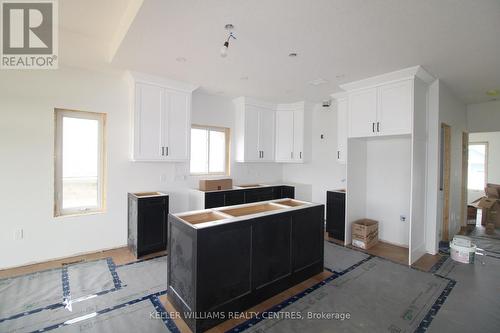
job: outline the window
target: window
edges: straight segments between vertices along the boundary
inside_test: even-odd
[[[468,152],[469,156],[468,167],[468,189],[473,190],[479,190],[483,191],[485,187],[486,183],[487,171],[487,159],[488,143],[470,143]]]
[[[105,163],[104,140],[106,114],[55,109],[55,216],[82,214],[100,212],[104,210],[104,175]]]
[[[190,170],[191,174],[198,175],[229,175],[229,129],[225,128],[201,126],[193,125],[191,131],[191,147]]]

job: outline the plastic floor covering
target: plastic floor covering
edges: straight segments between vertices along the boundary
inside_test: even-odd
[[[484,256],[476,256],[476,263],[471,265],[459,264],[446,257],[434,267],[432,273],[421,271],[331,243],[325,241],[325,268],[333,273],[330,277],[230,330],[230,332],[381,332],[498,332],[500,323],[500,240],[477,236],[474,240],[483,251]],[[108,259],[72,264],[61,268],[0,280],[0,332],[149,332],[179,332],[157,297],[166,294],[167,282],[166,256],[119,266],[115,266],[112,260]]]

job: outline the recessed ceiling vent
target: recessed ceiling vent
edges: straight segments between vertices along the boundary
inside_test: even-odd
[[[310,81],[306,83],[313,86],[317,86],[328,83],[328,81],[322,78],[319,78],[315,79],[311,81]]]

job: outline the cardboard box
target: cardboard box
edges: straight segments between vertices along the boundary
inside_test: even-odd
[[[485,226],[489,223],[491,223],[497,227],[500,227],[500,199],[484,197],[481,198],[476,200],[472,204],[472,205],[482,210],[482,220],[481,224]]]
[[[358,247],[365,249],[369,249],[378,243],[378,222],[373,220],[367,219],[364,219],[356,221],[352,224],[352,245]]]
[[[199,181],[199,190],[204,191],[205,191],[228,190],[233,188],[232,181],[232,179],[228,178],[226,179],[203,179]]]

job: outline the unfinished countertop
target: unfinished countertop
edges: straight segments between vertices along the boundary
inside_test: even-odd
[[[246,204],[222,207],[195,211],[185,212],[171,215],[176,217],[183,222],[193,228],[198,229],[206,228],[222,224],[231,223],[243,220],[265,216],[286,211],[292,211],[315,206],[320,206],[320,204],[293,199],[279,199]]]

